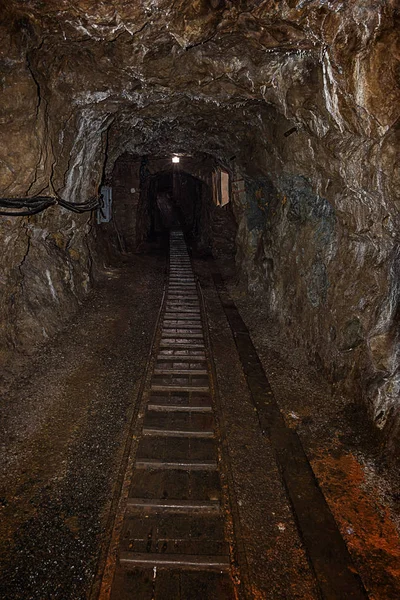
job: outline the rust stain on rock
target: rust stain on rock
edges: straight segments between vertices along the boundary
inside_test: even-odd
[[[367,490],[364,468],[353,454],[343,454],[339,456],[323,455],[313,461],[313,468],[319,480],[329,505],[344,537],[371,598],[375,600],[386,600],[390,598],[400,597],[400,542],[399,533],[391,516],[389,508],[380,500],[378,490],[373,493]]]
[[[265,593],[261,591],[257,588],[254,586],[252,586],[251,590],[252,596],[254,600],[266,600],[267,597]]]

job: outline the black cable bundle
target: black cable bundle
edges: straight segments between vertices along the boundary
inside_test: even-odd
[[[101,207],[99,197],[94,197],[86,202],[80,203],[75,203],[67,201],[58,196],[57,197],[41,196],[37,196],[30,198],[0,198],[0,215],[7,216],[28,216],[36,214],[44,210],[53,205],[57,204],[76,213],[82,213],[94,210]]]
[[[91,211],[100,208],[100,197],[94,197],[88,201],[83,203],[73,203],[65,200],[60,197],[56,197],[56,202],[61,206],[76,213],[81,213]]]
[[[33,198],[0,198],[0,207],[8,210],[0,210],[0,215],[9,216],[29,216],[40,212],[52,205],[56,204],[56,199],[54,198],[42,196],[37,196]]]

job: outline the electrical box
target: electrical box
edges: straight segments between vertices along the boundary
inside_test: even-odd
[[[100,207],[97,211],[97,222],[98,224],[106,222],[110,222],[112,217],[112,188],[109,186],[102,186],[100,189]]]
[[[213,193],[213,197],[214,203],[218,206],[224,206],[229,203],[230,199],[230,177],[228,172],[220,168],[216,168],[212,173]]]

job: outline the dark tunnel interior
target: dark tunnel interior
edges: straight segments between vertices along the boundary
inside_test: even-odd
[[[9,600],[386,600],[400,598],[400,168],[399,8],[395,0],[174,0],[112,0],[10,0],[0,5],[0,511],[0,599]]]
[[[193,240],[197,239],[202,228],[201,222],[203,210],[202,204],[203,200],[202,186],[206,185],[196,178],[179,170],[173,172],[156,174],[152,177],[148,187],[147,198],[141,199],[147,208],[150,225],[147,236],[149,240],[172,229],[181,228],[189,239]]]

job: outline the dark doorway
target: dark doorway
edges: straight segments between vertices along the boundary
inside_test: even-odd
[[[169,171],[152,175],[142,191],[140,203],[145,217],[140,225],[147,230],[143,237],[149,242],[153,242],[163,237],[171,229],[181,228],[184,232],[187,239],[194,242],[200,237],[205,211],[204,200],[209,192],[208,186],[199,179],[187,173],[179,171]]]

